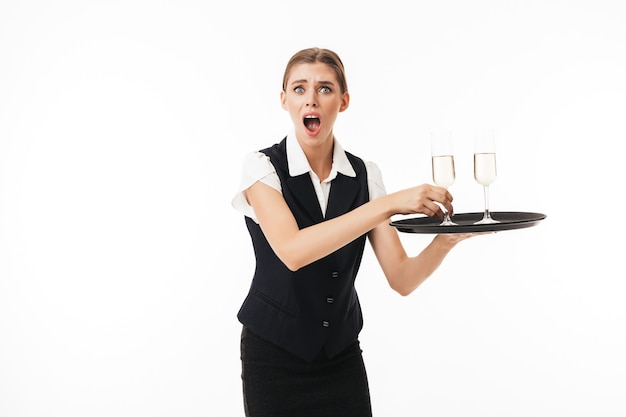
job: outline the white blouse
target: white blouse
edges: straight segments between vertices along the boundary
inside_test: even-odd
[[[290,176],[297,176],[308,172],[312,180],[322,212],[325,213],[332,180],[336,178],[338,172],[347,176],[356,177],[355,172],[339,142],[335,138],[331,172],[327,178],[321,181],[311,168],[306,157],[292,131],[287,137],[286,149]],[[235,209],[257,222],[253,208],[249,205],[243,192],[257,181],[261,181],[282,193],[280,180],[269,157],[258,151],[247,154],[243,163],[243,172],[240,185],[231,203]],[[366,161],[367,176],[370,201],[386,194],[381,172],[379,168],[375,163]]]

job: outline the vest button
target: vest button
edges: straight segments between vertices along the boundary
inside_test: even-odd
[[[334,298],[332,297],[328,297],[327,296],[326,301],[328,304],[332,304],[334,302]]]
[[[322,327],[329,327],[329,325],[330,325],[328,321],[323,321],[322,325],[324,326]]]
[[[337,271],[333,271],[335,272],[332,272],[331,276],[333,277],[331,278],[337,278],[339,277],[339,273]]]

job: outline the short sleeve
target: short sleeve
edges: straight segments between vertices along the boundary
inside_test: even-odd
[[[246,216],[250,217],[256,221],[256,217],[253,209],[248,203],[245,196],[244,191],[256,182],[260,181],[274,188],[280,192],[282,192],[280,181],[274,167],[271,162],[268,156],[259,151],[247,154],[243,162],[243,167],[240,185],[235,195],[231,201],[231,205],[238,211]]]
[[[368,183],[370,201],[380,197],[386,195],[386,190],[383,181],[381,172],[377,164],[370,161],[366,161],[365,164],[366,164]]]

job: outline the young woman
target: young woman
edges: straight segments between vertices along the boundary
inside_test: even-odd
[[[379,168],[343,150],[333,133],[334,123],[339,113],[347,109],[350,101],[343,64],[337,54],[327,49],[311,48],[298,51],[287,63],[280,95],[282,107],[290,114],[294,128],[281,142],[247,156],[240,190],[233,200],[233,206],[244,214],[255,252],[256,267],[249,292],[237,316],[243,325],[241,344],[243,395],[246,415],[254,417],[313,416],[371,417],[370,393],[358,336],[363,324],[361,310],[354,284],[367,237],[392,289],[406,297],[435,271],[452,248],[472,234],[439,234],[415,257],[407,256],[395,228],[388,226],[391,215],[420,213],[442,219],[444,214],[437,202],[452,213],[452,196],[446,189],[427,184],[389,194],[385,192]]]

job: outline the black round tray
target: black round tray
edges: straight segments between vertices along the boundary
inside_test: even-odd
[[[458,225],[440,226],[441,220],[436,218],[424,217],[420,217],[391,221],[390,225],[394,227],[400,232],[430,234],[465,233],[497,231],[513,230],[535,226],[538,222],[548,217],[543,213],[503,211],[501,212],[491,212],[491,217],[500,223],[484,224],[473,224],[483,218],[483,212],[454,214],[451,219]]]

